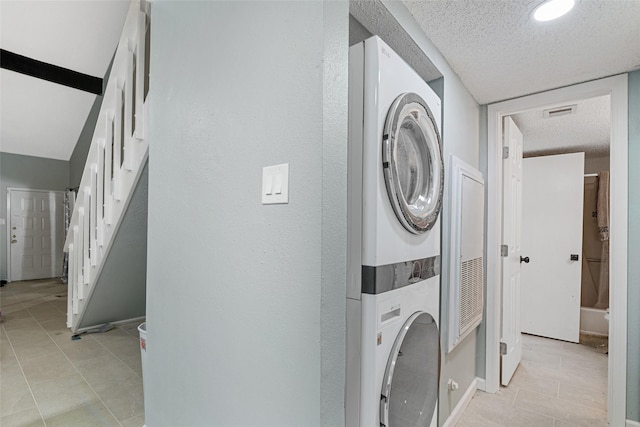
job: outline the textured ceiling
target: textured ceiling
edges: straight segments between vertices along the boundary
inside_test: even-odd
[[[374,34],[380,37],[414,69],[424,80],[428,82],[443,77],[440,72],[415,42],[396,20],[380,0],[350,0],[349,46],[351,46],[369,37]]]
[[[517,114],[511,116],[523,134],[524,144],[523,148],[526,156],[567,153],[584,151],[589,158],[609,155],[610,131],[610,95],[575,102],[577,106],[575,113],[556,117],[544,118],[542,109],[529,111]]]
[[[0,47],[15,53],[100,78],[104,77],[118,42],[130,2],[117,0],[73,1],[21,1],[1,0],[0,5]],[[94,100],[95,95],[3,69],[0,74],[0,151],[42,157],[69,160]]]
[[[545,23],[535,23],[530,18],[530,13],[542,0],[446,0],[424,1],[402,0],[426,34],[445,57],[478,102],[484,104],[512,98],[625,72],[640,68],[640,0],[578,1],[572,12],[557,20]]]

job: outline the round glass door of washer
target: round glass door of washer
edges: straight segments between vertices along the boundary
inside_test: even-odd
[[[436,412],[440,366],[440,351],[438,327],[432,316],[425,312],[415,312],[404,324],[395,341],[386,366],[381,392],[380,421],[381,426],[390,427],[429,427]]]
[[[405,93],[396,98],[388,112],[383,132],[382,157],[382,164],[387,192],[396,216],[405,229],[414,234],[421,234],[431,229],[437,220],[441,207],[444,182],[443,176],[444,170],[440,136],[433,115],[425,101],[416,93]]]

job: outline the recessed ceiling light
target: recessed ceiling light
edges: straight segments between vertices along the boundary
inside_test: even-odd
[[[575,5],[575,0],[547,0],[538,6],[533,13],[533,18],[537,21],[543,22],[556,19],[568,13]]]

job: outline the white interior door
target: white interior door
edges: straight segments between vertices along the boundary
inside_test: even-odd
[[[10,279],[13,281],[57,277],[62,275],[63,249],[64,240],[63,193],[52,191],[18,190],[9,189],[10,202],[9,211],[10,222],[9,237]]]
[[[522,332],[578,343],[579,337],[583,216],[584,168],[584,153],[566,154],[524,159],[523,216],[523,235],[522,240],[523,254],[530,258],[530,263],[522,267]]]
[[[501,383],[507,386],[521,360],[522,352],[522,342],[520,322],[521,249],[522,211],[522,193],[523,171],[522,165],[523,141],[522,134],[510,117],[505,117],[503,124],[504,145],[507,155],[503,162],[503,256],[502,299],[502,332]]]

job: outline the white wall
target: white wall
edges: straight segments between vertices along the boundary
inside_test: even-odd
[[[385,5],[442,74],[444,79],[443,120],[443,151],[446,167],[449,161],[449,156],[453,154],[474,167],[480,168],[480,107],[440,53],[419,27],[406,7],[400,2],[382,0]],[[442,358],[439,419],[441,424],[445,421],[470,384],[483,367],[485,356],[479,357],[484,348],[484,344],[477,341],[476,333],[472,333],[459,344],[453,351]],[[441,277],[441,336],[445,336],[447,329],[446,307],[448,303],[449,281],[448,272],[450,243],[450,205],[448,193],[448,182],[445,180],[445,197],[442,214],[442,259],[443,271]],[[447,388],[447,381],[450,377],[460,384],[460,390],[449,392]]]
[[[340,425],[343,421],[346,210],[346,135],[348,6],[347,2],[154,2],[152,6],[148,254],[147,321],[148,329],[145,402],[146,426],[301,426]],[[290,204],[263,206],[260,201],[262,166],[290,162]]]

